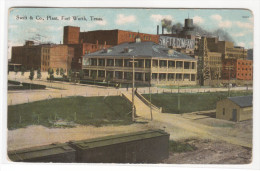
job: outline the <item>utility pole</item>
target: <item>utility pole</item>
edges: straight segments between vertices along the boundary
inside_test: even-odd
[[[151,94],[151,90],[152,82],[151,84],[152,78],[152,73],[150,73],[150,84],[149,88],[150,100],[150,109],[151,119],[152,122],[153,118],[152,111],[152,107]]]
[[[135,63],[138,61],[134,61],[134,55],[132,58],[132,61],[130,61],[132,64],[132,71],[133,69],[132,73],[133,71],[132,78],[132,120],[134,123],[135,119],[135,109],[134,100],[135,92],[134,88],[135,84],[134,81],[135,83]]]
[[[224,67],[226,68],[224,69],[228,69],[229,75],[228,88],[228,95],[230,98],[230,70],[233,69],[233,65],[228,65]]]

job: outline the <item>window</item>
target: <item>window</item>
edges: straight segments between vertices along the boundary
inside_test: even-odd
[[[223,108],[223,115],[225,115],[225,108]]]

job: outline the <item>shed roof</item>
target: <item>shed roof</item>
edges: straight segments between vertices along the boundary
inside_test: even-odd
[[[175,59],[179,59],[192,60],[196,61],[197,60],[185,54],[178,52],[174,50],[155,43],[153,42],[131,42],[129,43],[123,43],[119,45],[111,47],[107,51],[103,50],[88,54],[85,54],[84,57],[101,56],[112,56],[129,57],[133,57],[131,56],[138,57],[158,57]],[[128,51],[124,50],[126,49],[130,49]],[[171,51],[169,54],[169,50]]]
[[[228,99],[232,101],[234,103],[240,106],[241,107],[251,107],[252,105],[253,100],[253,96],[252,95],[250,96],[242,96],[232,97],[228,97]]]
[[[9,158],[13,161],[21,161],[30,159],[34,159],[42,157],[47,157],[53,155],[54,155],[71,152],[75,152],[75,150],[66,144],[61,144],[57,143],[59,144],[53,144],[41,146],[28,148],[19,150],[9,151],[8,154]]]
[[[155,137],[164,136],[169,136],[169,134],[161,130],[146,130],[148,131],[143,131],[131,133],[124,134],[114,135],[98,138],[91,139],[78,141],[71,141],[70,143],[76,146],[81,149],[89,149],[93,148],[100,147],[127,142],[133,141],[142,140]]]

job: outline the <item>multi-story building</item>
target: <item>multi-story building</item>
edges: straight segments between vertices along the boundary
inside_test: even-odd
[[[81,65],[82,56],[86,53],[90,53],[106,48],[123,43],[128,42],[134,42],[137,35],[141,38],[142,41],[152,41],[156,43],[160,42],[159,41],[159,36],[157,35],[147,34],[121,30],[100,30],[84,32],[80,32],[80,27],[66,26],[64,28],[63,43],[71,47],[75,47],[75,51],[74,57],[72,62],[72,66],[73,70],[80,70],[82,66]]]
[[[35,44],[31,41],[27,41],[24,46],[18,46],[12,47],[12,52],[11,63],[20,64],[28,70],[32,68],[35,69],[41,68],[41,71],[48,71],[49,68],[55,69],[59,68],[63,68],[65,72],[71,69],[71,63],[74,53],[74,48],[72,48],[66,45],[47,44],[33,45]]]
[[[227,80],[252,80],[253,78],[253,65],[252,60],[236,59],[225,59],[224,61],[223,59],[222,75],[222,79]]]
[[[137,83],[145,84],[149,84],[180,85],[196,85],[197,62],[194,58],[157,44],[153,42],[141,42],[139,38],[137,37],[135,42],[127,43],[123,43],[114,47],[98,51],[93,53],[83,55],[83,63],[82,68],[85,74],[85,79],[91,79],[111,81],[115,82],[124,83],[131,83],[133,75],[133,59],[135,63],[135,79]]]
[[[208,47],[209,51],[213,52],[217,52],[222,54],[222,58],[225,59],[246,59],[247,57],[247,50],[245,48],[237,46],[234,46],[234,43],[229,41],[219,41],[218,37],[208,37],[207,40]]]

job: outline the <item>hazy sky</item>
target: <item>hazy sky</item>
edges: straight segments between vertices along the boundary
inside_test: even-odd
[[[59,43],[63,41],[63,27],[68,25],[75,26],[79,26],[81,31],[117,29],[136,31],[147,33],[156,34],[156,26],[161,23],[161,20],[165,18],[173,20],[173,24],[179,22],[184,23],[184,19],[189,17],[194,19],[194,23],[209,31],[213,31],[219,28],[222,28],[230,34],[234,40],[236,45],[243,46],[247,48],[252,48],[253,44],[253,14],[248,10],[241,10],[243,9],[235,10],[227,9],[223,10],[213,9],[126,9],[114,8],[116,9],[107,8],[13,8],[9,10],[8,41],[9,48],[15,45],[20,45],[24,44],[25,40],[35,38],[42,41],[50,41],[54,43]],[[73,20],[72,16],[85,17],[87,20]],[[90,16],[94,16],[96,18],[100,18],[103,20],[95,21],[91,20]],[[48,16],[58,18],[58,20],[47,20]],[[64,19],[70,17],[68,21]],[[22,17],[28,17],[26,18],[20,18]]]

